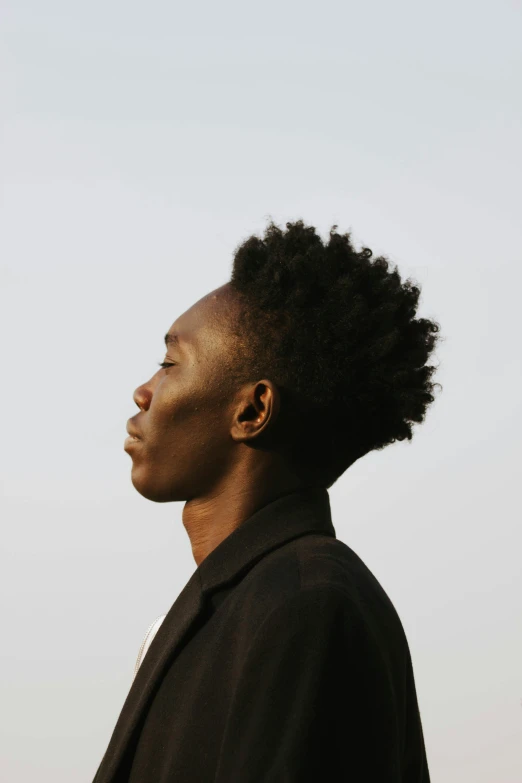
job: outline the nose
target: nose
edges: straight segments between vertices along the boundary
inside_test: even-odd
[[[134,391],[133,398],[134,401],[141,411],[145,411],[149,408],[152,397],[152,393],[147,384],[143,384]]]

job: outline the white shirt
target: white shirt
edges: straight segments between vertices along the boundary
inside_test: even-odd
[[[140,648],[135,666],[133,680],[149,648],[151,643],[160,627],[166,615],[161,615],[151,624],[147,632]]]

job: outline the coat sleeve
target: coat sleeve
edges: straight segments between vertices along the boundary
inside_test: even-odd
[[[225,725],[215,783],[333,783],[399,783],[402,779],[400,769],[401,744],[393,685],[386,658],[358,609],[344,593],[328,586],[302,591],[271,611],[255,633],[244,659],[238,666],[238,673]]]

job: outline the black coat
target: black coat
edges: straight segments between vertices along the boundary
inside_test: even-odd
[[[402,624],[388,596],[363,562],[346,544],[336,538],[331,518],[329,496],[325,489],[311,489],[283,496],[257,511],[215,548],[197,568],[167,614],[134,680],[94,783],[315,783],[430,783],[410,653]]]

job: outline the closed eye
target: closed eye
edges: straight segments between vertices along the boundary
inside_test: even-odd
[[[164,369],[175,365],[175,363],[173,362],[160,362],[162,363],[158,363],[161,368]]]

